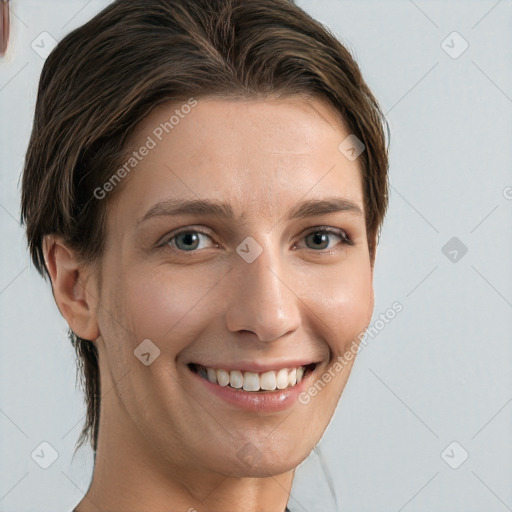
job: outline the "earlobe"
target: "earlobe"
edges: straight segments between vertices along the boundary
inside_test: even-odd
[[[83,339],[94,340],[99,336],[96,314],[97,291],[94,286],[95,280],[90,269],[85,267],[80,261],[75,252],[66,245],[61,238],[55,235],[45,235],[43,242],[43,248],[45,263],[51,279],[53,294],[59,310],[74,333]]]

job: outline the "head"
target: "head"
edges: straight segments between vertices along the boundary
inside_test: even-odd
[[[219,455],[225,455],[227,472],[244,450],[257,450],[258,467],[240,462],[239,472],[256,475],[296,466],[318,442],[337,405],[354,361],[337,372],[331,368],[369,324],[373,310],[373,272],[378,232],[388,204],[387,153],[382,112],[349,51],[326,29],[289,0],[236,1],[232,0],[118,0],[63,39],[46,60],[40,80],[33,129],[27,153],[22,185],[22,213],[34,266],[51,280],[55,301],[68,322],[86,395],[87,416],[78,445],[88,440],[97,451],[101,402],[107,394],[126,422],[165,458],[178,458],[183,466],[198,462],[211,469],[219,465]],[[309,385],[330,371],[329,384],[306,404],[296,403],[287,410],[263,411],[231,405],[201,383],[202,367],[262,371],[279,362],[308,363]],[[184,200],[189,201],[187,212],[174,210]],[[349,148],[356,140],[356,159]]]

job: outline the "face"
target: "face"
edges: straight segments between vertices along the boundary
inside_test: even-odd
[[[372,268],[368,248],[361,175],[358,161],[349,161],[337,148],[349,134],[324,101],[296,98],[276,100],[201,100],[167,133],[160,128],[180,106],[159,106],[139,126],[129,141],[133,149],[154,145],[126,177],[119,195],[109,206],[106,249],[100,267],[101,279],[96,310],[102,386],[114,388],[106,415],[115,416],[124,429],[116,434],[127,443],[145,444],[162,466],[241,476],[279,474],[294,468],[309,454],[325,430],[346,383],[353,361],[341,371],[332,371],[333,366],[368,325],[373,309]],[[308,401],[298,399],[331,369],[331,376]],[[185,200],[190,204],[177,211]]]

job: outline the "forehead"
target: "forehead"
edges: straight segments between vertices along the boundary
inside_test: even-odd
[[[172,198],[206,198],[221,201],[229,201],[238,216],[245,219],[252,214],[259,218],[280,216],[282,208],[288,209],[299,200],[339,195],[364,207],[359,161],[350,161],[340,150],[339,145],[351,134],[327,102],[317,99],[306,99],[299,96],[276,99],[200,99],[194,102],[159,105],[138,125],[128,142],[129,151],[137,153],[137,164],[130,172],[116,207],[121,209],[123,215],[134,214],[141,215],[155,203]]]

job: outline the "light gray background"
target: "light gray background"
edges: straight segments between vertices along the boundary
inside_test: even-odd
[[[375,320],[397,300],[404,309],[361,350],[335,416],[320,445],[330,468],[342,512],[427,511],[501,512],[512,509],[512,340],[512,237],[510,231],[512,207],[512,1],[431,1],[393,0],[380,1],[302,0],[298,4],[328,27],[351,49],[391,125],[391,202],[377,254]],[[2,244],[0,274],[1,389],[0,394],[0,512],[70,511],[89,486],[92,470],[92,451],[83,448],[73,460],[71,454],[85,416],[81,390],[75,388],[74,352],[66,336],[66,324],[57,311],[50,289],[30,264],[23,231],[19,225],[19,178],[30,133],[38,79],[44,60],[30,45],[45,31],[57,40],[98,12],[108,0],[13,1],[10,51],[0,62],[0,220]],[[292,510],[333,510],[332,503],[315,498],[319,464],[307,462],[294,487]],[[30,456],[44,440],[58,452],[58,459],[45,471]],[[441,249],[454,236],[469,249],[454,262]],[[457,58],[452,58],[465,43],[451,32],[457,31],[470,47]],[[454,440],[461,446],[442,455]],[[461,459],[463,449],[470,457],[455,470]]]

